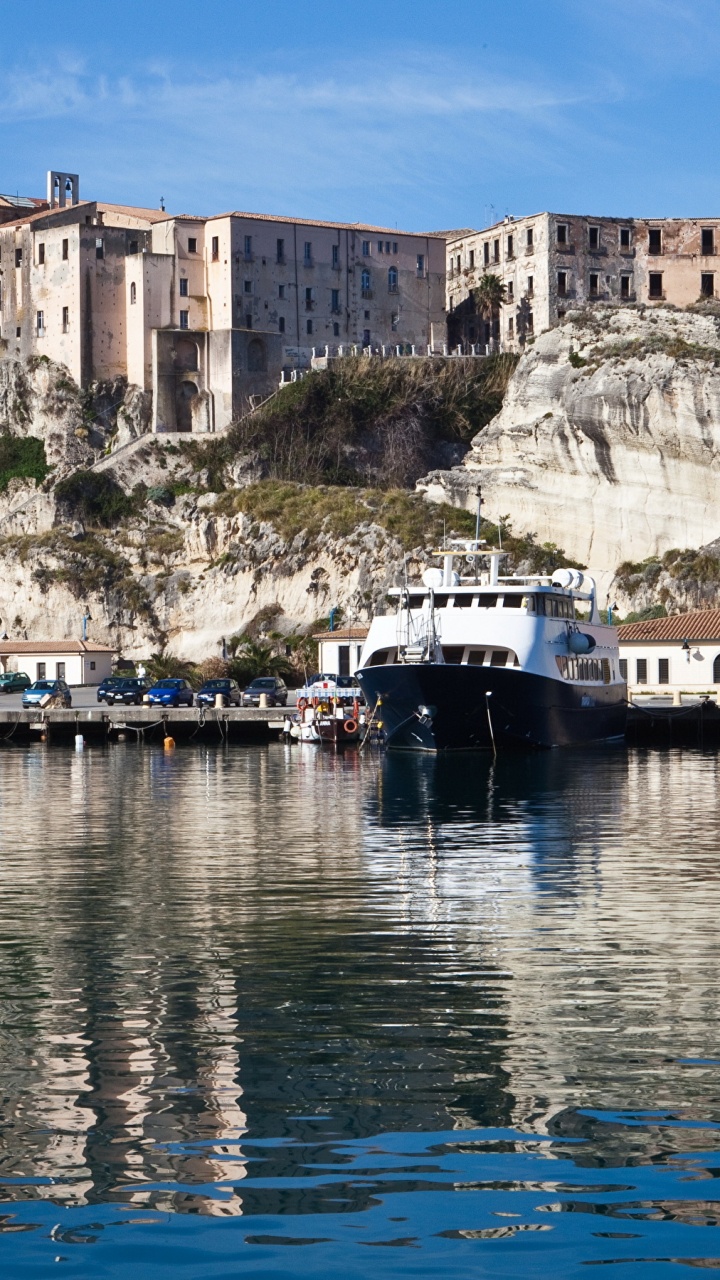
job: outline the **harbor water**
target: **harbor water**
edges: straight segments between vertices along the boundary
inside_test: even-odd
[[[337,754],[293,745],[163,748],[130,743],[84,750],[4,745],[0,758],[0,1271],[12,1280],[52,1276],[115,1280],[253,1277],[586,1277],[596,1265],[615,1277],[673,1277],[693,1269],[720,1269],[720,877],[720,756],[713,750],[551,752],[513,759]]]

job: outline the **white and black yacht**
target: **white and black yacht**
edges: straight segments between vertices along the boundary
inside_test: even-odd
[[[550,576],[499,576],[503,551],[485,548],[480,542],[452,542],[439,553],[444,567],[425,571],[421,585],[396,588],[397,611],[372,620],[357,677],[376,723],[381,722],[388,746],[421,751],[497,749],[508,747],[548,748],[620,739],[625,731],[627,692],[620,670],[616,628],[601,622],[597,606],[595,582],[579,571],[563,567]],[[471,575],[461,576],[454,568],[459,559]]]

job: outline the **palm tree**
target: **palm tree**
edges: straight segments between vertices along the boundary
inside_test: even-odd
[[[268,675],[284,676],[292,673],[292,666],[285,656],[277,653],[272,643],[262,642],[246,635],[232,638],[238,642],[232,646],[233,659],[230,665],[232,674],[239,680],[249,681],[259,676]]]
[[[500,307],[506,300],[506,287],[497,275],[485,272],[476,287],[472,292],[476,308],[491,327],[491,334],[493,322],[499,315]]]

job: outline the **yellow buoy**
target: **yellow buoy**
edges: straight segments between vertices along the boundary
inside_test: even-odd
[[[169,751],[175,747],[175,740],[170,736],[166,736],[163,741],[164,749]]]

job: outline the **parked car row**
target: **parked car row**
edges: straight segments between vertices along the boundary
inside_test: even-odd
[[[145,701],[151,705],[168,707],[193,706],[195,696],[189,681],[183,678],[164,678],[154,683],[145,677],[131,677],[111,676],[102,681],[97,690],[97,702],[109,705],[142,705]],[[258,707],[263,695],[269,707],[286,706],[288,701],[288,688],[280,677],[257,677],[243,690],[235,679],[217,678],[205,682],[197,694],[197,706],[212,708],[221,697],[223,706]],[[41,680],[33,682],[25,673],[7,673],[0,675],[0,692],[10,693],[22,690],[22,705],[26,708],[36,705],[47,695],[61,698],[65,707],[72,707],[72,698],[69,687],[64,680]]]

